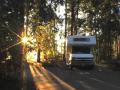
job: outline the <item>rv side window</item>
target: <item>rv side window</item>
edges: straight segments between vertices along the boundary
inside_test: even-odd
[[[90,48],[90,47],[77,46],[73,46],[72,49],[72,53],[75,54],[90,54],[91,49]]]

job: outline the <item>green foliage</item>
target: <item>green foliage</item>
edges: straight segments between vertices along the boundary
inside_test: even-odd
[[[60,21],[58,16],[57,16],[55,12],[58,5],[59,5],[63,4],[63,0],[35,0],[37,1],[32,1],[26,2],[26,4],[25,8],[26,14],[25,13],[26,19],[27,19],[25,24],[31,29],[27,32],[31,32],[30,33],[28,36],[28,37],[32,37],[37,40],[35,41],[37,42],[33,43],[36,49],[40,49],[40,52],[44,52],[45,53],[49,56],[50,56],[50,57],[55,55],[55,44],[56,46],[55,39],[55,35],[57,31],[58,33],[58,29],[56,25],[57,25],[58,21]],[[39,55],[38,55],[39,57],[38,58],[41,56]]]
[[[18,0],[17,2],[14,0],[9,1],[11,0],[1,0],[0,5],[0,13],[1,11],[0,18],[0,29],[1,27],[0,31],[0,35],[1,39],[2,40],[4,41],[0,41],[1,42],[5,44],[8,44],[9,42],[10,45],[14,43],[15,43],[16,40],[17,42],[17,36],[11,32],[14,32],[18,34],[20,34],[20,30],[23,28],[24,18],[23,20],[24,16],[24,8],[23,10],[24,2],[22,0]]]
[[[20,64],[21,57],[20,52],[21,54],[21,49],[19,45],[15,47],[14,46],[15,44],[19,42],[20,39],[17,37],[21,34],[21,30],[23,29],[24,21],[24,0],[1,0],[0,3],[0,44],[1,42],[0,47],[0,55],[2,54],[4,55],[0,57],[0,72],[2,73],[3,77],[3,78],[7,78],[8,79],[13,78],[17,79],[20,74],[20,66],[21,62]],[[6,58],[7,55],[6,54],[8,50],[12,56],[12,59],[7,61]],[[18,33],[18,36],[17,35]]]

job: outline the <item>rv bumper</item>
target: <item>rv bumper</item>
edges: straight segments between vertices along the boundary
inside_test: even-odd
[[[74,66],[90,66],[94,65],[94,62],[90,60],[91,61],[87,61],[77,60],[71,60],[71,65]]]

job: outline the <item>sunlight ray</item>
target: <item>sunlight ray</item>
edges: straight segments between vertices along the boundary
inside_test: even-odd
[[[49,74],[55,79],[63,86],[67,88],[69,90],[76,90],[76,89],[67,83],[65,82],[54,74],[52,72],[48,71]]]
[[[21,39],[22,37],[13,31],[11,30],[7,27],[7,28],[10,32],[14,34]]]
[[[0,50],[3,51],[1,52],[6,51],[11,48],[15,46],[20,44],[21,43],[23,42],[18,42],[18,43],[11,45],[10,46],[5,48],[6,49]]]
[[[8,26],[7,25],[3,27],[7,28],[7,29],[12,33],[14,34],[21,39],[21,36],[14,32],[15,31],[10,30]],[[0,22],[0,24],[1,24],[1,23]]]

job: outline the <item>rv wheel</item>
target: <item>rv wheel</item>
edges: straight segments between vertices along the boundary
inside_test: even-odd
[[[95,65],[90,65],[89,67],[90,69],[94,69]]]
[[[73,66],[70,65],[70,69],[73,70]]]

